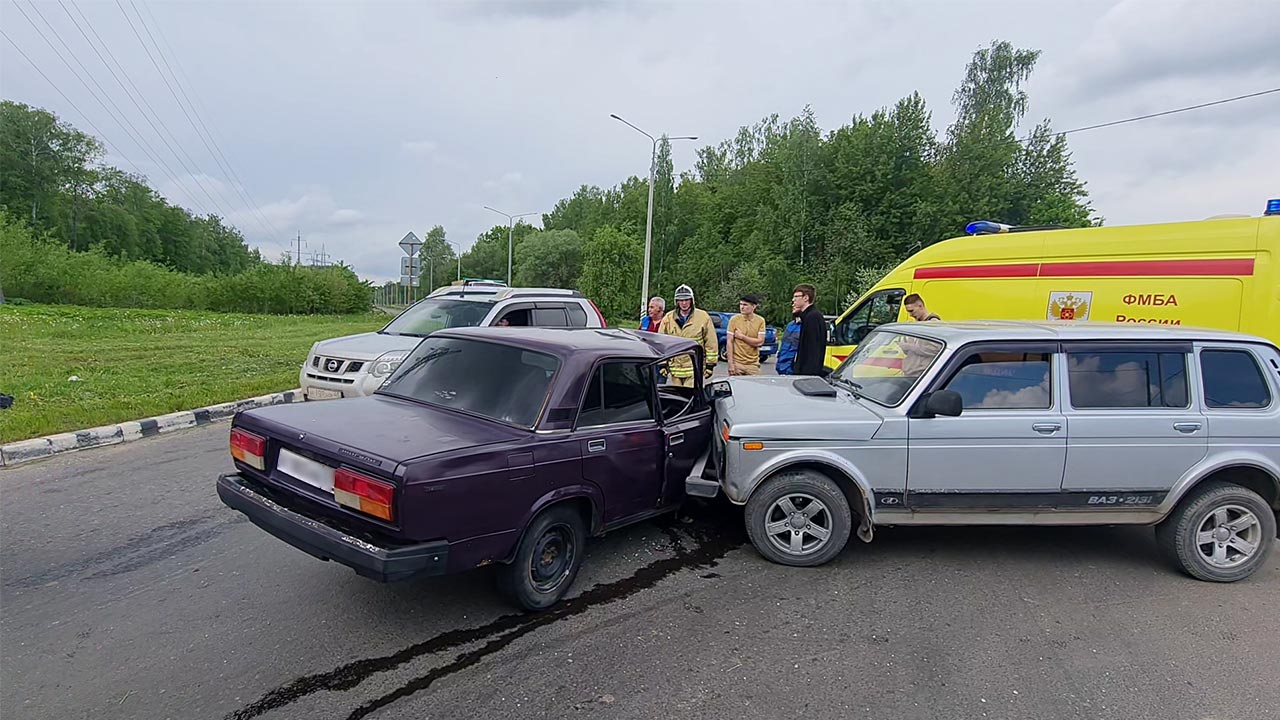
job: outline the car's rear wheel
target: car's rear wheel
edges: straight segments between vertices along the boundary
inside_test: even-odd
[[[568,505],[558,505],[545,510],[536,517],[523,535],[512,562],[499,568],[498,582],[500,590],[511,600],[526,610],[537,611],[545,610],[559,602],[571,586],[580,567],[585,549],[586,527],[580,513]]]
[[[745,508],[746,524],[749,536],[757,551],[768,560],[785,565],[806,567],[821,565],[836,557],[847,543],[852,528],[852,513],[843,492],[832,479],[815,470],[783,471],[766,481],[751,497]]]
[[[1234,582],[1248,577],[1264,564],[1276,536],[1276,520],[1273,511],[1258,494],[1246,488],[1228,483],[1211,482],[1197,488],[1179,504],[1178,508],[1156,528],[1158,542],[1163,552],[1186,573],[1197,579],[1214,582]]]

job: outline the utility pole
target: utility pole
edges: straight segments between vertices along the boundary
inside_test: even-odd
[[[639,312],[644,313],[648,302],[653,221],[654,201],[654,187],[655,181],[657,152],[659,140],[616,114],[610,114],[611,118],[619,121],[651,140],[651,160],[648,187],[648,198],[642,288],[642,295]],[[697,140],[697,136],[681,136],[677,137],[667,137],[668,141],[675,140]]]
[[[507,218],[509,222],[508,245],[508,252],[507,275],[506,279],[508,287],[512,285],[513,240],[513,235],[514,221],[518,218],[538,214],[535,212],[531,212],[513,215],[501,211],[489,206],[484,206],[484,209],[494,212]]]
[[[302,257],[302,247],[304,243],[299,232],[296,237],[297,253],[295,260],[295,265],[301,265]]]

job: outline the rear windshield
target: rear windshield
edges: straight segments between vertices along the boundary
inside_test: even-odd
[[[554,356],[490,342],[449,338],[425,338],[377,392],[436,406],[453,409],[524,428],[534,428],[545,404],[559,361]]]
[[[441,329],[480,325],[494,305],[494,301],[477,301],[450,299],[426,299],[407,309],[384,328],[381,332],[385,334],[417,336],[422,337]]]

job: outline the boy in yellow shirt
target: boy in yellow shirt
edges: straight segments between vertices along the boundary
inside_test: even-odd
[[[764,343],[766,335],[766,324],[764,318],[754,314],[761,300],[755,294],[748,294],[741,297],[739,304],[739,314],[731,317],[726,334],[726,351],[729,361],[729,375],[760,375],[759,347]]]

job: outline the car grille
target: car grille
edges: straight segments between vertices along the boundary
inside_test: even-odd
[[[355,383],[354,379],[321,375],[309,372],[305,373],[309,379],[319,380],[332,383],[350,385]]]
[[[357,372],[361,370],[365,363],[362,361],[352,361],[340,358],[326,357],[317,355],[312,357],[311,362],[311,366],[316,369],[331,375],[338,375]]]

